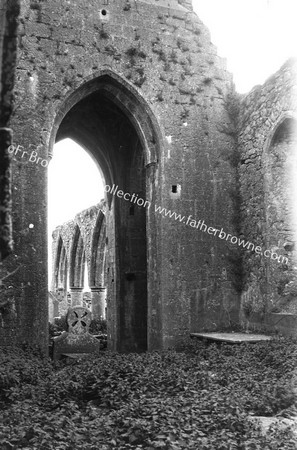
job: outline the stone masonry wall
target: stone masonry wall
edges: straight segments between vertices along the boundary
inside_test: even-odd
[[[235,149],[232,120],[226,108],[226,98],[233,89],[231,77],[210,41],[209,32],[199,19],[190,9],[190,2],[156,0],[135,2],[82,0],[69,2],[65,0],[38,1],[24,0],[21,9],[16,94],[16,111],[13,121],[15,130],[14,143],[22,147],[13,156],[13,187],[15,243],[15,256],[6,262],[9,269],[20,267],[15,277],[16,314],[21,325],[18,333],[14,335],[17,341],[46,342],[47,278],[46,216],[47,164],[55,138],[57,118],[66,114],[68,102],[73,98],[85,95],[83,89],[107,71],[110,79],[117,79],[153,118],[155,136],[145,147],[149,189],[155,203],[148,214],[147,238],[149,257],[148,290],[149,330],[149,349],[176,345],[178,339],[188,334],[189,330],[216,329],[238,319],[238,293],[236,289],[236,276],[237,256],[233,246],[185,222],[189,215],[211,227],[235,233],[234,209],[235,169],[232,159]],[[184,223],[154,212],[155,205],[166,208],[185,217]],[[139,112],[131,103],[126,106],[132,120]],[[158,153],[155,159],[149,159],[147,151],[158,145]],[[115,175],[117,162],[115,158],[110,164]]]
[[[8,149],[12,141],[12,130],[9,128],[13,105],[13,93],[16,63],[17,41],[17,32],[18,18],[20,7],[18,0],[2,0],[0,7],[0,262],[12,252],[11,205],[11,178],[10,159]],[[2,273],[0,273],[0,278],[2,277]]]
[[[11,170],[10,157],[8,149],[12,142],[13,132],[11,128],[11,116],[13,108],[13,93],[15,76],[17,49],[17,35],[18,17],[21,3],[17,0],[2,0],[0,6],[0,309],[1,345],[11,345],[14,340],[12,336],[16,329],[16,316],[14,300],[14,285],[12,276],[18,268],[17,266],[11,271],[7,267],[2,265],[3,260],[12,254],[13,248],[12,219],[11,184]],[[7,334],[7,330],[11,332]]]
[[[296,239],[297,223],[292,214],[296,209],[296,185],[293,180],[296,179],[296,120],[297,115],[296,86],[296,60],[290,60],[262,86],[257,86],[242,99],[239,124],[240,176],[241,211],[241,226],[242,238],[260,247],[254,251],[242,250],[243,266],[245,275],[241,306],[241,323],[247,328],[254,326],[264,329],[270,313],[294,310],[297,304],[296,285]]]

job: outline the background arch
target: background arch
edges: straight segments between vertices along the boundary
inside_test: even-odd
[[[73,240],[71,247],[70,258],[70,288],[83,288],[84,284],[84,274],[85,256],[85,252],[84,243],[79,226],[76,224]]]
[[[106,222],[104,213],[101,211],[99,211],[95,227],[93,233],[91,252],[90,277],[89,285],[97,288],[105,285],[105,281],[106,275],[105,276],[106,254]]]
[[[64,243],[62,238],[60,235],[58,242],[57,251],[55,261],[55,282],[54,280],[55,288],[56,290],[61,289],[62,289],[67,292],[67,282],[68,268],[67,255]]]
[[[267,140],[263,157],[266,229],[266,248],[280,257],[276,263],[272,258],[266,258],[269,299],[269,309],[273,312],[297,312],[297,277],[294,268],[297,261],[297,254],[296,250],[297,244],[297,124],[296,115],[289,113],[284,113],[276,122]]]

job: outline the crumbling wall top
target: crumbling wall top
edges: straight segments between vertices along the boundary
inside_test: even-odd
[[[189,10],[193,10],[192,1],[193,0],[138,0],[139,3],[149,3],[154,4],[157,6],[163,7],[167,7],[173,9],[180,9],[185,8]]]

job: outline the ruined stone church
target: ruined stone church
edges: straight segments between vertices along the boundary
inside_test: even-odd
[[[78,215],[55,231],[53,243],[53,297],[65,302],[68,281],[72,304],[82,302],[83,267],[87,264],[94,314],[106,314],[109,349],[120,351],[147,351],[178,346],[180,341],[194,331],[259,330],[296,336],[297,298],[296,253],[297,210],[296,61],[289,60],[261,86],[257,86],[247,95],[237,95],[230,74],[211,41],[209,31],[193,11],[190,0],[3,0],[0,9],[0,72],[1,76],[0,145],[0,238],[1,262],[0,345],[26,343],[46,349],[48,344],[48,325],[49,315],[47,225],[47,171],[55,143],[67,137],[81,145],[100,166],[105,185],[109,187],[103,202]]]

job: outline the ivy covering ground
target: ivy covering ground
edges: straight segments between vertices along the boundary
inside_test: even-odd
[[[250,450],[255,449],[292,450],[297,448],[296,439],[290,430],[275,427],[265,436],[257,424],[248,417],[252,415],[273,416],[293,407],[296,402],[296,368],[297,347],[295,342],[283,339],[279,339],[269,342],[250,345],[208,345],[198,342],[187,343],[182,351],[145,354],[117,354],[104,352],[98,357],[78,362],[73,365],[56,364],[21,350],[2,350],[0,354],[0,446],[1,450],[14,449],[68,450],[83,449],[97,450],[122,449],[155,449],[218,450],[233,449]]]

